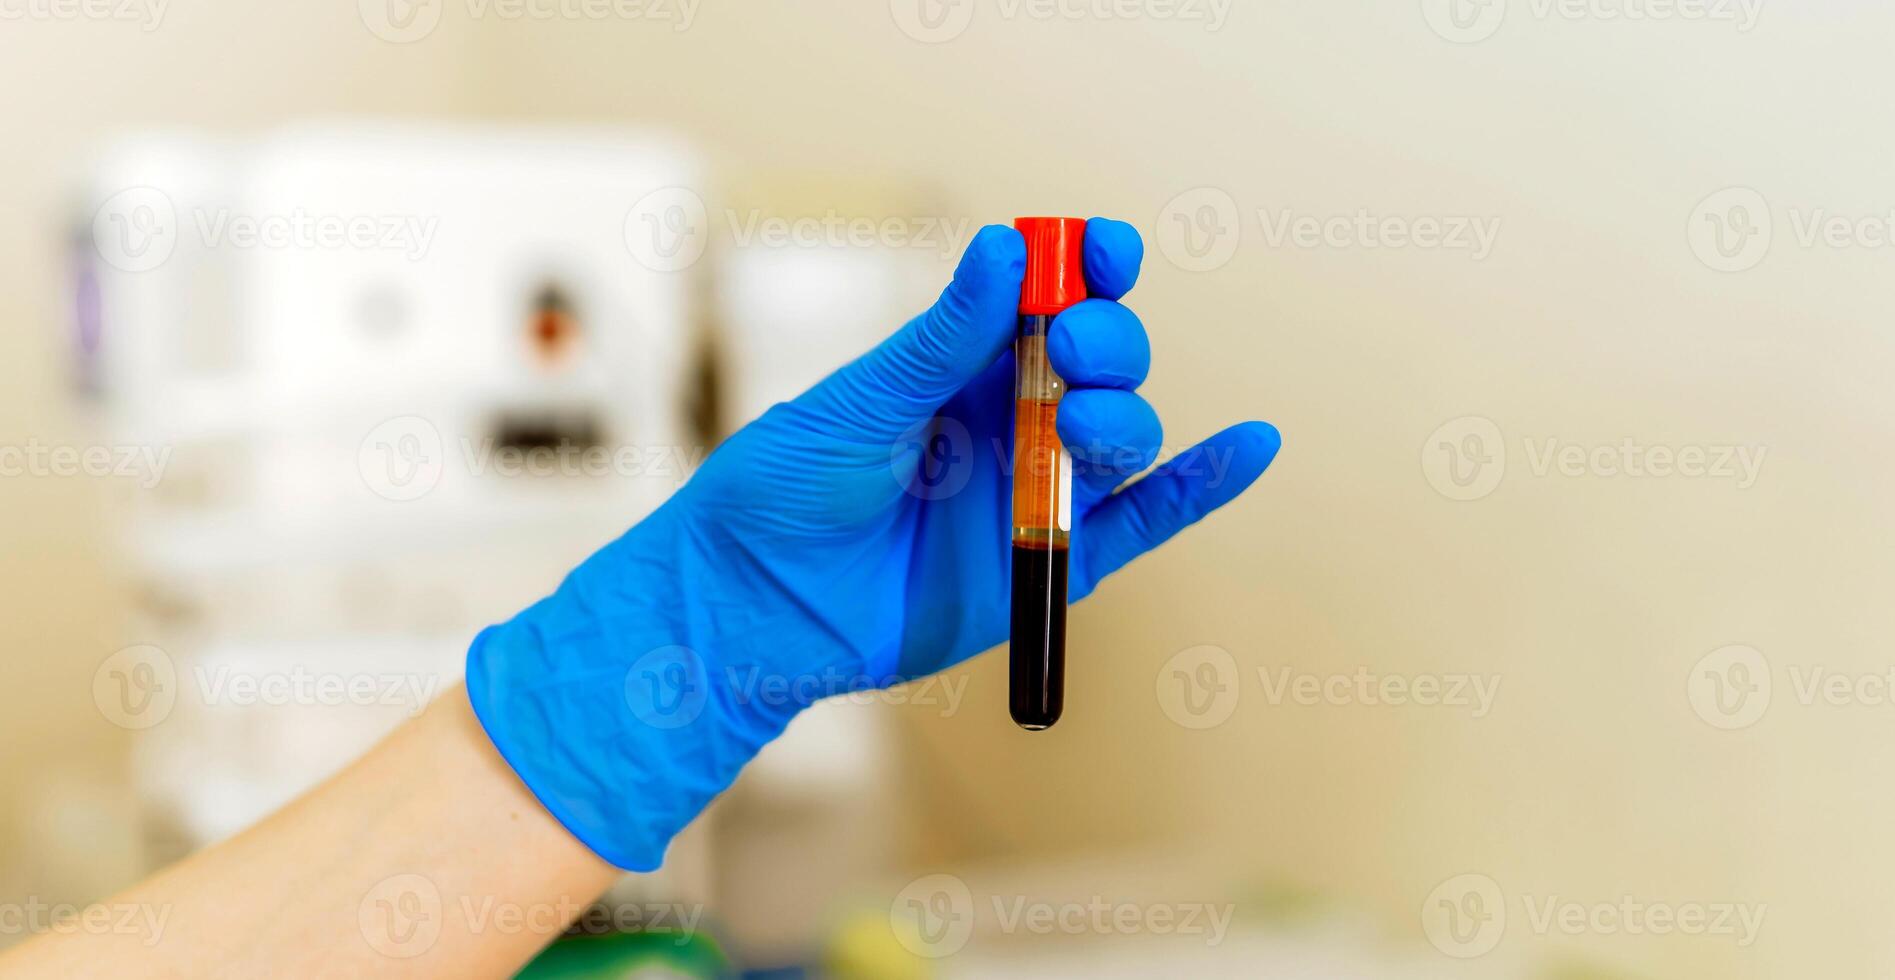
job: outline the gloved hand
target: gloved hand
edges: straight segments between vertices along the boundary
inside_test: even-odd
[[[551,596],[475,639],[466,668],[473,709],[500,752],[551,813],[603,858],[627,870],[652,870],[668,844],[802,708],[829,695],[878,687],[941,670],[1005,640],[1009,625],[1010,481],[1014,332],[1025,259],[1023,238],[1010,227],[989,226],[974,238],[937,304],[869,353],[732,435],[668,503],[577,568]],[[1082,599],[1106,576],[1238,495],[1261,474],[1280,448],[1277,430],[1259,421],[1233,426],[1115,493],[1120,484],[1155,461],[1163,435],[1157,413],[1134,390],[1148,374],[1150,347],[1140,319],[1118,301],[1137,279],[1144,246],[1131,225],[1095,218],[1086,227],[1084,265],[1091,298],[1063,312],[1050,329],[1048,357],[1068,384],[1057,426],[1074,459],[1071,600]]]

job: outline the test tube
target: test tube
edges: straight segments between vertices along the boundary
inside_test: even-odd
[[[1086,298],[1083,270],[1084,219],[1032,217],[1016,219],[1015,227],[1025,238],[1027,255],[1015,344],[1016,366],[1010,657],[1010,713],[1015,723],[1030,731],[1046,730],[1060,719],[1064,700],[1066,619],[1071,523],[1071,461],[1056,430],[1057,410],[1067,386],[1047,361],[1046,342],[1053,319],[1062,310]]]

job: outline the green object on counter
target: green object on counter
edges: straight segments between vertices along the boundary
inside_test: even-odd
[[[515,980],[701,980],[714,980],[732,975],[732,966],[718,944],[703,934],[654,931],[650,932],[566,936],[553,943],[521,971]]]

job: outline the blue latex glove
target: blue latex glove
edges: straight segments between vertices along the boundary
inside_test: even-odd
[[[879,346],[793,401],[776,406],[723,443],[685,487],[652,515],[579,566],[551,596],[475,639],[466,669],[472,705],[499,751],[552,814],[604,859],[631,871],[657,868],[668,844],[802,708],[829,695],[878,687],[941,670],[1004,641],[1009,627],[1010,481],[1014,331],[1026,249],[1014,229],[991,225],[977,233],[938,303]],[[1144,248],[1135,228],[1095,218],[1086,227],[1084,266],[1092,297],[1058,316],[1047,341],[1052,365],[1069,384],[1057,426],[1075,461],[1070,599],[1087,596],[1101,579],[1244,491],[1276,456],[1281,440],[1271,425],[1254,421],[1229,428],[1116,493],[1115,488],[1156,460],[1163,434],[1156,412],[1134,390],[1148,373],[1150,346],[1139,318],[1117,301],[1137,279]]]

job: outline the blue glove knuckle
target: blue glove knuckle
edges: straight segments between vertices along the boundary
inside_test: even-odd
[[[1141,397],[1133,393],[1109,389],[1073,391],[1063,400],[1057,424],[1059,432],[1071,455],[1111,474],[1127,476],[1145,469],[1155,457],[1162,443],[1162,425],[1155,410]]]
[[[1141,384],[1149,372],[1150,360],[1149,338],[1140,319],[1134,311],[1114,301],[1099,299],[1086,301],[1069,309],[1056,318],[1049,336],[1048,353],[1056,370],[1071,384],[1127,388]]]

